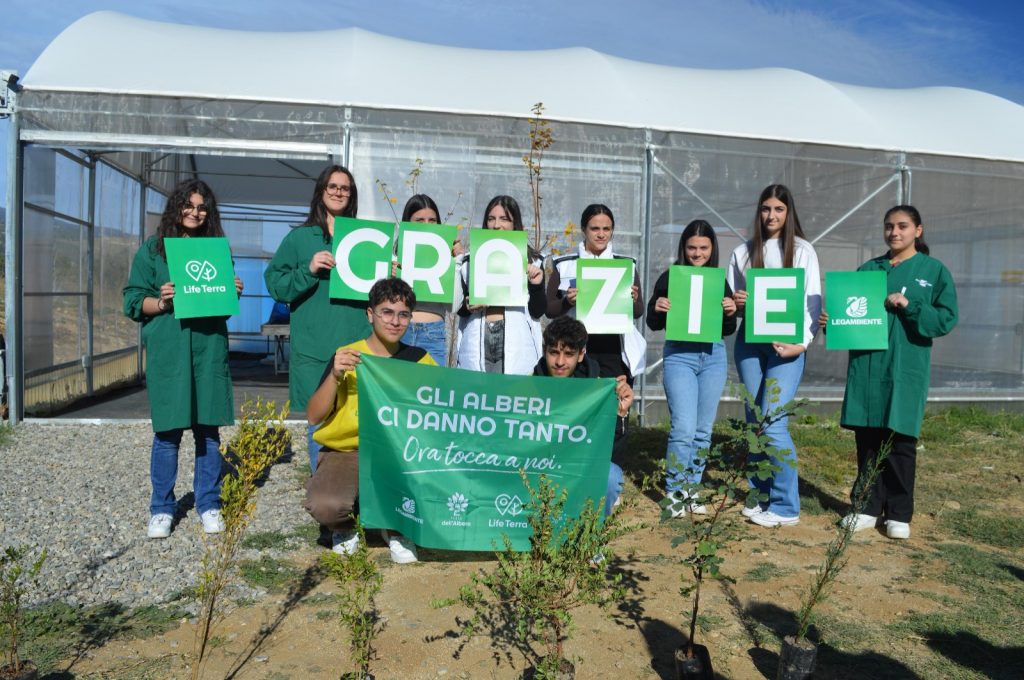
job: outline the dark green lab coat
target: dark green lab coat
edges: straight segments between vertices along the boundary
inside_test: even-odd
[[[367,301],[333,300],[329,297],[330,272],[322,270],[315,275],[310,272],[309,263],[315,253],[325,250],[332,251],[332,245],[319,226],[306,225],[292,229],[283,240],[265,271],[264,278],[269,293],[275,300],[290,304],[290,344],[289,387],[290,405],[293,410],[305,410],[309,398],[320,384],[325,366],[338,348],[366,337],[371,330],[366,317]]]
[[[909,303],[906,308],[889,314],[889,346],[887,350],[865,351],[850,351],[847,381],[840,423],[846,428],[861,427],[885,428],[916,438],[920,433],[930,378],[930,356],[933,339],[948,334],[956,325],[958,318],[957,295],[951,275],[941,262],[921,252],[895,267],[890,265],[888,256],[882,256],[864,263],[857,271],[884,271],[887,275],[887,293],[904,291]]]
[[[158,238],[152,237],[135,254],[127,286],[123,290],[123,311],[129,318],[142,323],[142,339],[146,352],[146,380],[154,432],[191,427],[196,424],[219,426],[232,424],[234,420],[233,396],[228,361],[228,338],[225,316],[177,320],[171,312],[149,317],[142,313],[144,297],[159,297],[160,287],[170,279],[166,260],[153,251]]]

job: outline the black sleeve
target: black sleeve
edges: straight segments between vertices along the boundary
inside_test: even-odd
[[[633,318],[638,319],[644,314],[644,306],[641,283],[638,274],[636,264],[634,261],[634,280],[632,285],[636,286],[638,290],[637,298],[633,303]]]
[[[556,262],[553,267],[553,271],[548,279],[546,298],[546,314],[549,318],[553,319],[568,312],[570,306],[562,291],[559,290],[560,284],[560,273]]]
[[[531,318],[538,319],[544,316],[548,306],[548,302],[545,290],[545,283],[542,276],[542,280],[536,284],[528,283],[528,292],[529,296],[528,305],[528,311]]]
[[[737,318],[739,311],[731,316],[726,316],[723,314],[722,334],[723,338],[733,334],[737,328]],[[732,297],[733,292],[727,280],[725,283],[725,297]]]
[[[658,279],[655,285],[650,299],[647,304],[647,310],[646,323],[649,329],[653,331],[660,331],[665,329],[666,324],[667,314],[663,312],[659,312],[655,311],[655,305],[657,300],[661,297],[667,297],[668,293],[668,284],[669,272],[667,269]]]
[[[460,274],[457,278],[457,285],[461,286],[463,291],[462,302],[457,312],[458,315],[462,317],[468,317],[471,313],[468,308],[469,304],[468,299],[468,283]]]

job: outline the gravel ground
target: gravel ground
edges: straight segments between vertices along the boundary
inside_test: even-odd
[[[132,608],[176,599],[182,591],[195,585],[205,537],[193,505],[192,474],[194,445],[188,432],[182,439],[176,495],[179,505],[175,528],[169,539],[155,540],[146,537],[149,514],[149,452],[153,434],[149,424],[72,425],[27,423],[17,426],[10,441],[0,448],[0,546],[33,545],[49,550],[41,575],[41,601],[61,600],[76,606],[116,601]],[[257,497],[257,511],[250,532],[294,532],[312,521],[303,509],[302,473],[308,468],[303,426],[289,426],[298,452],[276,465]],[[259,597],[262,592],[237,583],[231,597]],[[221,428],[222,442],[234,435],[234,426]],[[257,558],[261,553],[249,550],[242,558]]]

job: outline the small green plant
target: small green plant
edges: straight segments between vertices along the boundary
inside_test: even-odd
[[[221,513],[225,527],[224,531],[208,542],[203,556],[197,591],[200,609],[193,646],[194,660],[191,677],[196,680],[200,677],[213,628],[218,618],[217,606],[219,598],[229,581],[237,563],[245,532],[255,514],[257,490],[270,469],[281,457],[290,446],[290,434],[283,423],[288,414],[288,403],[277,413],[275,402],[258,399],[243,403],[237,432],[233,438],[220,448],[225,459],[234,469],[223,481],[221,491]]]
[[[327,574],[334,578],[339,588],[338,601],[338,615],[349,636],[349,647],[352,664],[356,670],[345,676],[362,680],[369,674],[369,664],[377,656],[373,644],[384,627],[375,603],[375,599],[383,584],[383,577],[375,562],[371,559],[366,543],[364,531],[357,517],[356,530],[359,537],[358,549],[350,555],[340,555],[332,551],[325,553],[321,560]]]
[[[531,485],[525,473],[520,471],[530,499],[527,508],[531,533],[529,550],[522,552],[516,551],[507,535],[503,536],[504,550],[497,553],[497,565],[491,572],[481,571],[473,575],[470,583],[462,587],[457,599],[434,601],[434,607],[461,603],[472,611],[471,618],[459,622],[467,638],[485,629],[496,640],[511,645],[532,656],[537,678],[554,678],[567,663],[563,646],[573,632],[573,610],[589,603],[604,608],[626,597],[620,574],[612,574],[602,566],[610,556],[608,542],[632,529],[621,525],[618,512],[603,519],[602,505],[587,501],[578,517],[567,517],[564,512],[569,493],[542,474],[535,486]]]
[[[537,102],[531,109],[532,117],[528,119],[529,131],[529,150],[527,154],[523,155],[522,160],[527,169],[531,194],[531,204],[533,215],[533,221],[531,225],[533,236],[533,248],[539,252],[543,252],[555,238],[550,236],[546,243],[542,241],[542,222],[541,215],[542,205],[541,184],[543,180],[542,173],[543,154],[554,144],[554,136],[548,121],[542,117],[545,108],[543,102]]]
[[[701,451],[704,467],[715,475],[705,474],[702,481],[684,486],[677,495],[662,500],[662,520],[672,522],[679,533],[671,539],[673,547],[685,544],[692,546],[690,554],[681,561],[690,568],[691,581],[684,576],[680,594],[684,597],[692,597],[689,626],[689,638],[683,651],[687,659],[695,658],[695,636],[700,616],[700,601],[702,585],[706,577],[733,583],[734,579],[720,572],[724,559],[720,554],[724,546],[740,536],[735,513],[725,512],[745,495],[747,508],[767,500],[766,494],[748,486],[749,478],[768,479],[781,468],[775,461],[783,461],[786,452],[772,446],[766,433],[770,426],[781,419],[798,415],[804,404],[803,400],[793,400],[777,408],[761,409],[753,395],[740,384],[734,390],[753,416],[753,421],[736,423],[725,439],[714,444],[709,450]],[[781,390],[774,380],[768,380],[765,387],[771,407],[776,405]],[[706,515],[687,511],[692,504],[704,505]],[[683,512],[685,516],[680,520],[672,517]],[[691,467],[689,471],[692,477],[697,468]]]
[[[0,629],[5,639],[5,652],[8,660],[6,666],[0,669],[0,676],[10,673],[16,676],[21,672],[24,664],[19,655],[19,646],[21,641],[23,618],[23,599],[34,589],[38,587],[38,578],[48,552],[44,549],[35,560],[30,562],[30,550],[26,547],[6,547],[0,558]]]

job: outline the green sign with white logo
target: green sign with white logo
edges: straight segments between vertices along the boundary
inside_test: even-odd
[[[861,272],[828,272],[825,276],[825,309],[828,315],[826,339],[826,348],[832,350],[846,349],[863,350],[888,349],[889,315],[884,306],[887,290],[886,273],[881,271]]]
[[[516,306],[526,306],[528,301],[526,266],[527,268],[527,234],[522,231],[471,229],[470,233],[469,286],[469,303],[473,305]]]
[[[534,486],[542,473],[568,492],[567,513],[578,513],[588,497],[596,501],[605,495],[617,409],[613,380],[510,376],[436,367],[364,355],[357,371],[359,408],[359,465],[360,515],[364,526],[395,529],[422,547],[461,550],[491,550],[502,547],[502,534],[508,535],[515,549],[528,550],[530,532],[526,510],[529,498],[518,471],[525,470]]]
[[[633,302],[631,292],[634,276],[634,264],[631,259],[621,258],[611,259],[580,259],[576,261],[577,296],[576,301],[577,317],[586,327],[589,334],[620,334],[629,332],[632,328],[633,310]]]
[[[725,271],[716,267],[671,266],[669,276],[668,297],[671,303],[666,319],[666,340],[715,343],[722,339],[723,303],[725,287]]]
[[[456,268],[451,252],[458,230],[453,226],[435,224],[401,222],[400,226],[398,250],[398,258],[401,278],[412,286],[418,302],[441,302],[451,304],[454,299]]]
[[[390,277],[395,223],[338,217],[335,222],[332,250],[336,265],[331,275],[329,297],[336,298],[367,301],[370,289],[377,280]]]
[[[220,237],[198,237],[194,238],[165,238],[164,243],[170,277],[175,286],[174,303],[174,314],[177,319],[217,316],[230,316],[239,313],[239,302],[234,282],[234,271],[227,239]]]
[[[802,268],[749,269],[746,274],[747,295],[744,320],[746,343],[768,343],[772,342],[799,343],[804,342],[804,310],[805,304],[804,281],[805,272]]]

